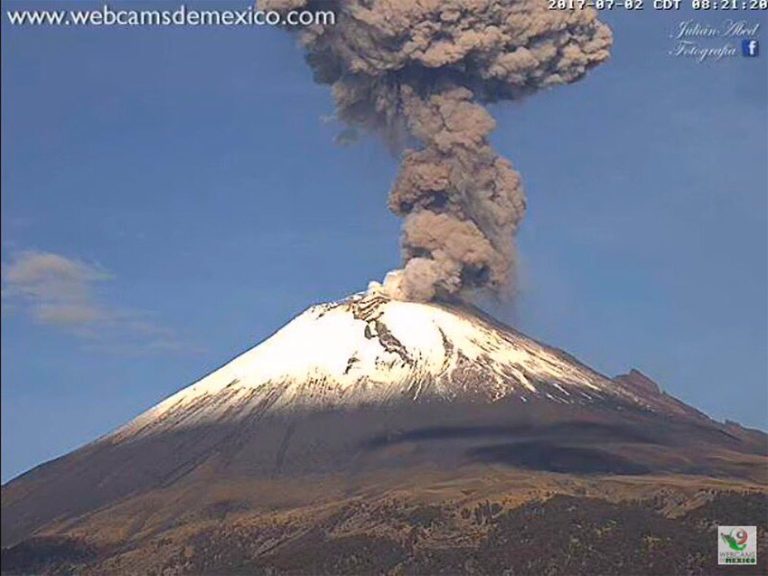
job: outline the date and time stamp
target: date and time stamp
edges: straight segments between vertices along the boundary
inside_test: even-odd
[[[647,9],[666,11],[679,10],[685,6],[689,6],[696,11],[768,11],[768,0],[547,0],[549,10],[577,10],[590,8],[598,10],[617,10],[640,11]]]

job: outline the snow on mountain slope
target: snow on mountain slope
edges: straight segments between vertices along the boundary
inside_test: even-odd
[[[113,433],[20,476],[3,487],[2,539],[5,546],[41,532],[86,527],[100,538],[104,531],[94,517],[108,518],[116,533],[131,534],[152,515],[163,526],[185,526],[187,521],[221,519],[220,504],[257,510],[275,493],[283,505],[320,477],[374,489],[391,476],[408,485],[420,470],[446,470],[450,479],[476,482],[486,475],[482,468],[527,470],[574,474],[679,474],[732,478],[765,484],[766,434],[719,423],[661,391],[657,385],[636,371],[608,380],[561,351],[536,342],[469,307],[392,301],[373,291],[309,309],[265,341],[189,387],[178,392]],[[130,501],[130,518],[119,511]]]
[[[192,385],[175,394],[118,430],[112,438],[123,438],[214,421],[238,419],[291,410],[362,406],[400,400],[478,398],[491,402],[510,397],[526,402],[533,398],[562,403],[583,403],[613,395],[630,402],[643,403],[636,395],[566,355],[461,308],[390,300],[374,289],[337,302],[313,306],[286,325],[273,336]]]

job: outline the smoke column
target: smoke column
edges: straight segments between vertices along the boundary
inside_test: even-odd
[[[404,219],[402,240],[404,267],[387,275],[383,289],[394,298],[425,301],[482,287],[498,292],[515,284],[515,259],[514,237],[527,206],[519,174],[491,148],[488,139],[496,124],[482,104],[517,99],[549,86],[577,81],[592,67],[608,59],[612,38],[609,27],[597,20],[595,10],[549,10],[547,0],[352,0],[321,2],[308,0],[261,0],[260,8],[284,11],[299,9],[335,10],[336,25],[297,28],[317,82],[332,85],[339,119],[352,126],[380,132],[394,148],[412,147],[404,152],[400,170],[389,197],[389,208]]]

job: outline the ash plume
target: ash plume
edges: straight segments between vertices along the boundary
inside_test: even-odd
[[[611,30],[597,19],[595,10],[549,10],[546,0],[346,0],[320,3],[312,0],[260,0],[260,8],[286,12],[290,10],[334,9],[336,24],[296,27],[317,81],[332,86],[338,118],[353,127],[380,132],[395,149],[404,149],[400,170],[389,197],[389,208],[404,219],[402,240],[404,268],[388,273],[382,288],[394,298],[425,301],[482,287],[498,292],[514,285],[516,260],[514,238],[527,206],[519,173],[492,149],[488,139],[496,123],[482,104],[517,99],[544,88],[576,81],[594,66],[607,59],[612,41]]]

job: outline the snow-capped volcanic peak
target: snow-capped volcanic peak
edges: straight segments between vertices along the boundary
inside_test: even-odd
[[[188,425],[210,420],[259,416],[267,412],[330,407],[367,405],[407,399],[414,401],[427,398],[454,399],[464,396],[491,401],[512,396],[525,403],[533,397],[564,403],[582,402],[612,394],[627,396],[616,384],[566,355],[486,319],[472,310],[439,304],[406,302],[389,299],[374,289],[341,301],[313,306],[262,343],[153,408],[117,432],[131,434],[158,427]]]

